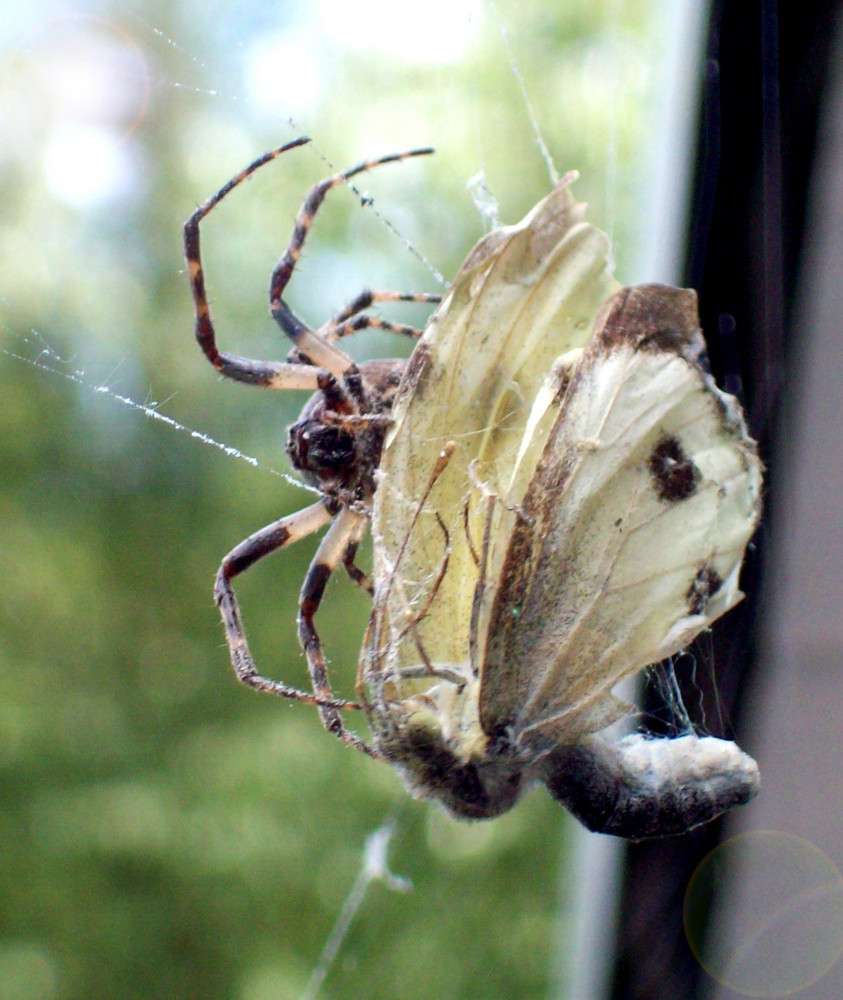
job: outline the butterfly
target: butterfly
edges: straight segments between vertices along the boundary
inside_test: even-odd
[[[378,470],[373,511],[374,605],[360,660],[358,694],[373,734],[376,753],[396,766],[415,795],[439,800],[457,817],[488,819],[511,808],[526,788],[541,783],[590,829],[636,839],[682,832],[750,799],[760,786],[757,763],[732,742],[694,733],[658,740],[640,732],[617,738],[602,731],[634,710],[613,693],[617,684],[683,649],[742,598],[737,582],[743,557],[761,514],[762,466],[737,399],[719,389],[707,371],[694,291],[658,285],[621,288],[611,274],[609,242],[572,195],[570,174],[519,223],[490,233],[472,250],[413,353],[397,392]]]

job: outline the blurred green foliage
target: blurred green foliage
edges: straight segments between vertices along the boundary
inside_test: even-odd
[[[362,862],[363,843],[397,802],[401,804],[389,865],[415,887],[405,895],[374,883],[325,983],[324,997],[532,997],[548,994],[552,954],[570,935],[572,897],[560,883],[563,814],[538,792],[493,824],[458,825],[431,806],[410,802],[390,769],[347,751],[322,730],[312,709],[256,696],[234,682],[210,591],[220,557],[250,531],[310,501],[307,494],[271,472],[286,470],[282,432],[304,401],[296,394],[270,394],[219,382],[193,342],[191,302],[181,263],[181,223],[195,206],[252,157],[302,131],[315,136],[315,147],[291,152],[237,191],[203,226],[203,248],[221,344],[244,355],[282,358],[288,349],[266,315],[266,283],[306,189],[328,171],[386,151],[432,143],[439,156],[368,175],[360,186],[375,195],[377,215],[341,190],[331,195],[289,293],[294,308],[317,325],[363,287],[439,290],[433,268],[451,276],[483,228],[464,183],[482,167],[507,221],[516,221],[550,186],[500,28],[505,28],[546,141],[561,170],[577,166],[596,221],[614,228],[623,270],[634,243],[642,150],[651,135],[658,4],[640,0],[481,5],[484,20],[458,60],[444,63],[339,48],[322,37],[319,16],[297,2],[266,10],[180,3],[72,4],[70,16],[16,2],[3,42],[6,151],[1,162],[0,297],[0,549],[4,567],[0,598],[0,999],[89,1000],[93,997],[280,1000],[300,996]],[[133,173],[131,186],[114,196],[75,203],[49,178],[48,153],[69,112],[52,90],[91,57],[80,38],[129,53],[131,102],[106,121]],[[294,625],[297,591],[316,543],[309,539],[249,572],[238,588],[257,660],[271,676],[307,683]],[[244,54],[259,36],[286,31],[322,67],[322,89],[290,127],[284,120],[286,93],[278,92],[275,111],[256,106],[244,84]],[[339,689],[350,691],[368,608],[364,593],[338,577],[318,621]],[[259,458],[257,470],[96,391],[103,384]],[[366,334],[350,347],[360,357],[406,352],[407,344]],[[411,305],[394,314],[423,325],[424,311]],[[426,5],[407,4],[408,33]]]

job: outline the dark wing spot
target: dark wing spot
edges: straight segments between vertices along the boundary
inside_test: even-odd
[[[699,569],[686,594],[689,610],[693,614],[701,614],[705,613],[709,598],[721,588],[723,582],[718,573],[709,565],[703,564]]]
[[[687,499],[694,493],[701,478],[701,474],[690,458],[685,454],[678,439],[671,436],[663,439],[654,449],[649,458],[649,468],[658,496],[664,501],[674,503]]]

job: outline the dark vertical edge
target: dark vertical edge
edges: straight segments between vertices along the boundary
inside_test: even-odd
[[[768,485],[776,480],[775,452],[771,448],[786,358],[800,333],[789,326],[805,225],[806,199],[817,142],[819,114],[841,0],[712,0],[708,42],[696,69],[704,78],[685,272],[686,283],[699,291],[702,323],[708,339],[713,372],[721,384],[742,385],[754,435],[759,439],[768,471]],[[726,823],[715,823],[682,837],[626,847],[617,947],[610,996],[615,1000],[672,1000],[707,996],[711,985],[685,941],[682,912],[685,889],[700,860],[721,841]],[[754,735],[743,727],[744,708],[759,696],[763,667],[753,661],[765,542],[762,531],[748,559],[743,584],[748,599],[719,625],[700,659],[713,665],[715,685],[705,686],[707,670],[700,669],[684,695],[696,721],[703,706],[706,730],[752,744]],[[658,718],[662,709],[655,697],[647,707]],[[766,524],[774,523],[776,512],[767,505]]]

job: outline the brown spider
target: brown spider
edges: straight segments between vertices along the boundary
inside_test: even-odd
[[[287,362],[251,360],[218,350],[205,287],[200,254],[199,223],[224,197],[267,162],[310,139],[302,137],[273,150],[253,161],[199,207],[184,225],[185,253],[195,308],[195,334],[204,354],[220,374],[235,380],[267,388],[316,390],[288,431],[287,450],[294,468],[323,495],[314,504],[263,527],[236,546],[222,561],[215,583],[215,598],[221,612],[233,666],[240,681],[255,689],[317,706],[324,726],[346,743],[373,755],[373,749],[344,727],[339,710],[360,708],[358,703],[335,697],[329,682],[324,655],[314,621],[327,581],[341,560],[352,580],[371,593],[372,585],[353,560],[369,519],[377,469],[392,401],[406,363],[401,359],[375,360],[357,364],[334,344],[338,339],[371,326],[418,338],[420,330],[364,313],[373,303],[389,301],[440,302],[440,295],[365,290],[317,331],[309,329],[281,299],[316,215],[328,191],[377,166],[433,152],[429,147],[380,157],[324,179],[311,189],[298,215],[288,247],[272,272],[269,293],[271,315],[295,345]],[[320,529],[331,521],[306,574],[299,598],[298,633],[306,658],[314,693],[309,693],[261,675],[250,653],[231,581],[261,558]]]

